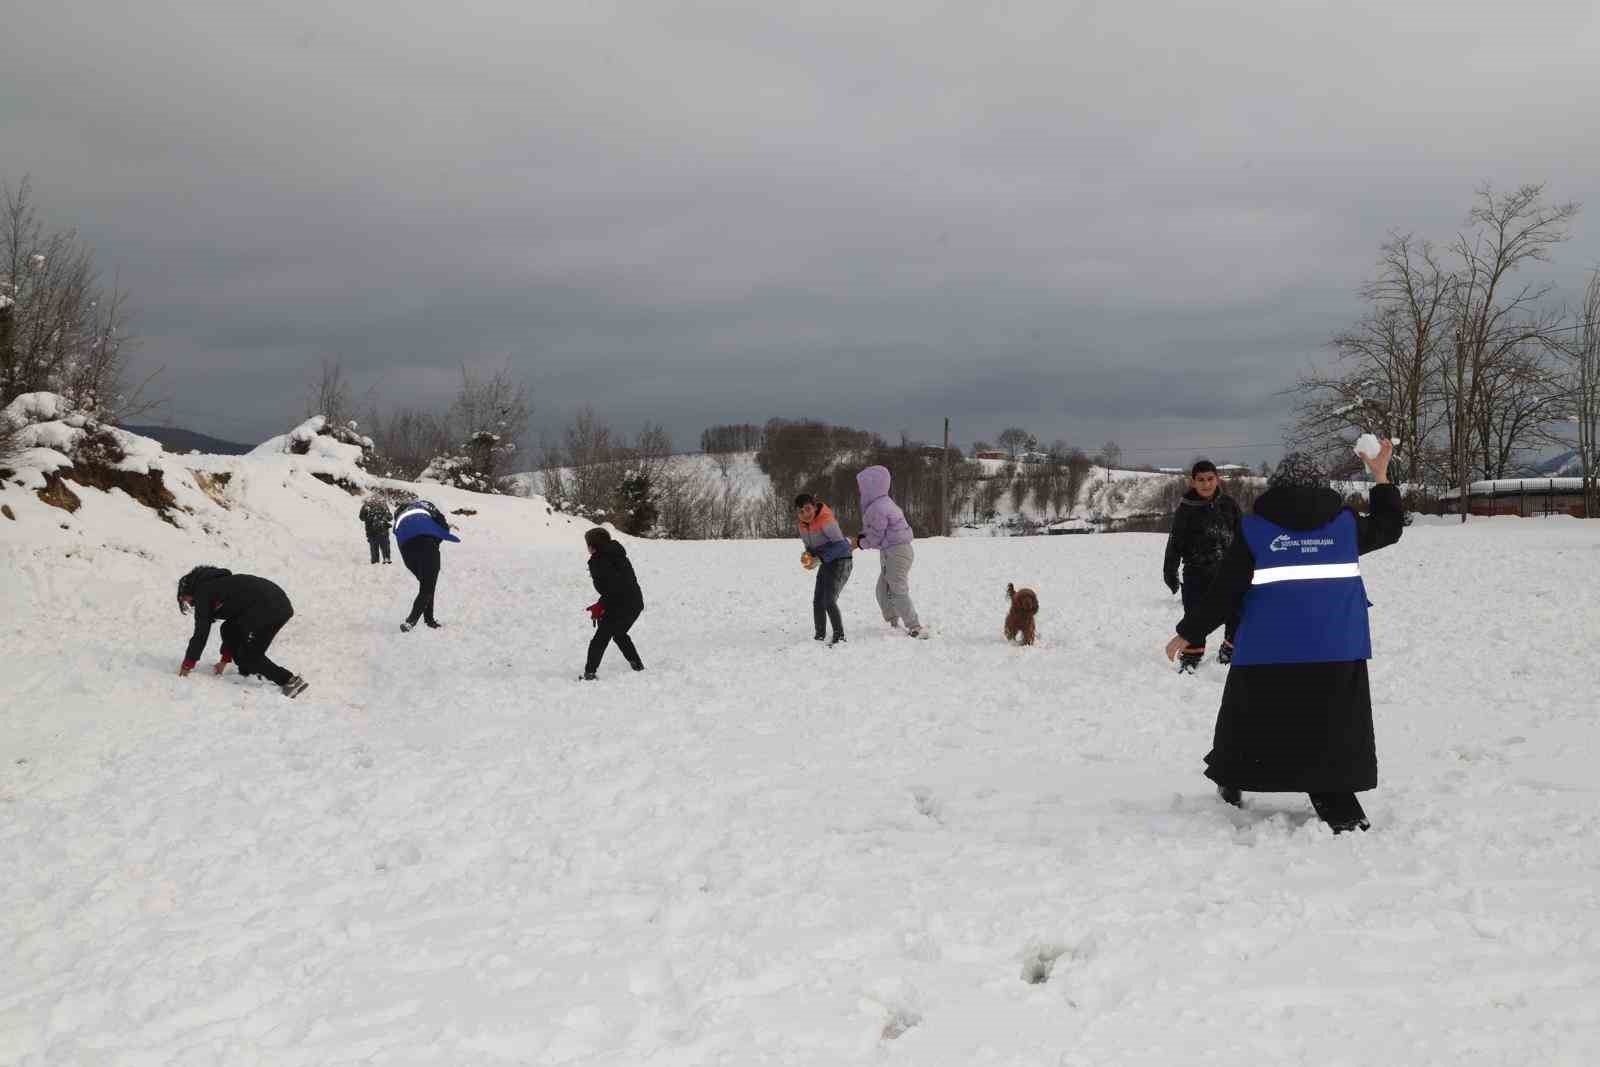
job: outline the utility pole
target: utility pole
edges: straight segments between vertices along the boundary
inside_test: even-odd
[[[940,501],[940,523],[942,536],[949,537],[950,533],[948,501],[949,463],[949,417],[944,418],[943,450],[941,460]]]

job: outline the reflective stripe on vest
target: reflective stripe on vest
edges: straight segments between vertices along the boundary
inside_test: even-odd
[[[1256,565],[1251,585],[1244,598],[1235,645],[1234,666],[1243,666],[1363,660],[1371,657],[1366,595],[1359,566],[1358,526],[1354,514],[1345,509],[1326,525],[1313,530],[1289,530],[1256,515],[1244,517],[1244,536]]]
[[[1332,564],[1308,564],[1288,565],[1256,571],[1251,585],[1262,585],[1285,581],[1313,580],[1331,578],[1360,578],[1359,564],[1354,563],[1336,563]]]

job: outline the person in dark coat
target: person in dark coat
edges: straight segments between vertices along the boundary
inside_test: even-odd
[[[281,688],[287,696],[296,697],[308,687],[304,679],[269,659],[266,651],[282,628],[295,613],[284,590],[266,578],[234,573],[220,567],[198,566],[179,579],[176,596],[180,612],[195,615],[194,631],[178,674],[185,678],[194,668],[207,643],[213,622],[222,621],[220,659],[212,671],[220,676],[230,662],[236,662],[241,675],[260,674]]]
[[[589,646],[582,680],[596,680],[598,667],[609,644],[614,641],[634,671],[644,671],[644,665],[628,633],[644,609],[642,593],[624,546],[611,538],[605,528],[595,527],[586,532],[585,540],[589,553],[588,566],[593,584],[601,598],[587,608],[596,630]]]
[[[1235,611],[1240,615],[1238,650],[1225,687],[1205,772],[1228,803],[1241,804],[1243,792],[1307,792],[1318,816],[1337,833],[1369,826],[1356,794],[1377,787],[1377,766],[1367,662],[1371,654],[1367,599],[1357,557],[1398,542],[1405,526],[1400,494],[1386,476],[1393,445],[1385,441],[1378,456],[1364,459],[1376,482],[1370,494],[1370,516],[1350,511],[1313,463],[1297,453],[1284,457],[1202,601],[1186,614],[1166,649],[1169,659],[1203,639]]]
[[[372,564],[377,565],[381,553],[383,564],[391,564],[390,538],[393,516],[387,504],[379,497],[373,496],[366,501],[360,510],[359,517],[364,526],[369,546]]]
[[[443,625],[435,618],[434,599],[438,576],[441,568],[440,545],[445,541],[460,543],[460,538],[451,532],[445,516],[430,502],[418,499],[404,504],[395,516],[394,533],[405,565],[418,580],[419,588],[406,621],[401,624],[401,632],[410,632],[421,618],[429,628],[439,628]]]
[[[1163,571],[1164,582],[1172,593],[1182,592],[1182,602],[1185,612],[1191,611],[1205,595],[1218,573],[1230,547],[1242,534],[1242,515],[1236,502],[1221,490],[1217,469],[1210,460],[1199,460],[1191,468],[1190,487],[1184,494],[1175,512],[1165,552]],[[1224,664],[1231,663],[1238,620],[1235,615],[1226,621],[1219,661]],[[1193,671],[1206,653],[1203,641],[1180,652],[1179,661],[1183,669]],[[1182,581],[1179,576],[1180,561],[1182,566]]]

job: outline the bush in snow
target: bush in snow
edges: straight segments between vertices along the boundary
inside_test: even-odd
[[[472,434],[463,445],[461,454],[436,456],[419,477],[418,481],[442,484],[480,493],[503,494],[512,491],[499,472],[505,459],[514,449],[514,444],[489,431],[481,430]]]
[[[654,529],[659,513],[659,509],[654,498],[654,487],[650,472],[646,469],[640,468],[629,472],[619,485],[617,526],[626,533],[637,536],[646,536]]]

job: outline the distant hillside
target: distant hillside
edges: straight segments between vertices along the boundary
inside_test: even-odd
[[[1549,477],[1580,476],[1582,467],[1580,456],[1575,450],[1569,450],[1532,466],[1527,473],[1534,477]]]
[[[242,455],[251,451],[254,446],[223,440],[185,429],[176,427],[128,425],[121,427],[129,432],[155,440],[169,453],[195,452],[219,455]]]

